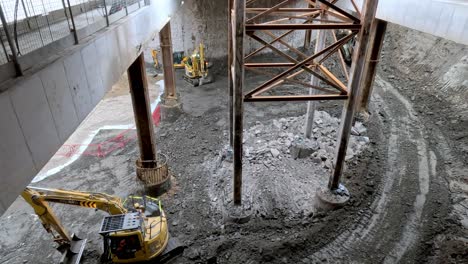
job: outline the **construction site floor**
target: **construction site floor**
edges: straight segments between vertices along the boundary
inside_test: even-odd
[[[242,224],[225,221],[225,206],[231,199],[232,164],[222,158],[223,149],[228,143],[227,77],[218,74],[214,83],[194,88],[182,80],[181,71],[177,75],[177,85],[182,98],[184,112],[175,123],[162,122],[156,130],[157,150],[167,155],[173,173],[171,190],[161,197],[168,216],[170,234],[187,246],[183,255],[175,259],[173,263],[451,263],[468,263],[468,104],[468,84],[468,68],[467,47],[392,25],[388,30],[377,76],[368,120],[358,119],[365,124],[367,141],[347,159],[343,182],[351,194],[350,202],[343,208],[328,212],[313,210],[308,202],[317,185],[326,185],[329,155],[294,159],[282,145],[289,141],[287,129],[297,123],[306,111],[306,103],[245,103],[245,147],[251,151],[244,159],[245,172],[244,199],[252,215],[249,221]],[[102,129],[96,134],[85,152],[58,172],[34,184],[38,186],[102,192],[123,197],[133,193],[141,193],[142,187],[136,180],[134,163],[139,154],[134,129]],[[59,258],[50,236],[43,229],[33,210],[19,197],[0,219],[0,263],[52,263]],[[97,233],[104,213],[86,209],[53,205],[54,209],[67,228],[88,239],[83,263],[98,263],[102,251],[101,238]],[[340,117],[342,102],[318,102],[319,123],[327,124]],[[93,155],[95,146],[110,140],[119,140],[119,146],[104,155]],[[261,77],[246,74],[247,87],[262,83]],[[323,138],[333,134],[335,129],[331,125],[323,128]],[[292,137],[302,134],[299,127]],[[259,126],[269,129],[256,132]],[[266,152],[257,151],[265,145]]]

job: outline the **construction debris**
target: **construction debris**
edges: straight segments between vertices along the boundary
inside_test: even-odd
[[[319,111],[315,114],[313,135],[310,139],[303,137],[303,128],[305,116],[293,117],[274,119],[270,122],[266,123],[256,122],[256,125],[248,129],[245,134],[244,145],[244,154],[249,163],[259,164],[260,163],[270,163],[274,160],[280,160],[284,158],[299,159],[311,158],[317,164],[321,164],[323,167],[330,168],[335,154],[337,132],[339,124],[339,119],[331,116],[327,112]],[[357,122],[353,128],[354,133],[350,140],[346,159],[348,160],[360,153],[367,143],[369,143],[369,139],[366,135],[367,129],[361,122]]]

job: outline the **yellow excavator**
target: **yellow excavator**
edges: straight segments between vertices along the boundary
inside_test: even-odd
[[[183,52],[177,52],[173,54],[174,60],[174,69],[185,69],[184,80],[193,85],[193,86],[197,86],[213,82],[213,76],[209,74],[209,62],[205,58],[204,46],[203,43],[200,43],[198,48],[195,49],[191,56],[183,56]],[[151,52],[154,63],[155,69],[159,69],[160,65],[159,63],[158,56],[159,51],[152,49]]]
[[[90,208],[107,212],[110,216],[105,216],[100,227],[99,234],[103,236],[104,246],[104,252],[101,260],[105,262],[122,263],[129,263],[150,261],[152,262],[161,263],[183,252],[184,247],[179,245],[175,239],[169,238],[166,216],[158,199],[148,196],[129,196],[123,201],[118,197],[100,193],[40,188],[28,186],[21,194],[27,203],[31,205],[46,231],[52,235],[54,240],[58,245],[57,249],[62,253],[61,264],[79,264],[87,240],[78,238],[75,234],[67,232],[53,212],[48,203],[58,203]]]
[[[185,67],[185,72],[184,79],[188,82],[194,86],[197,86],[213,82],[213,79],[208,70],[209,66],[207,61],[205,60],[204,45],[200,42],[199,48],[195,49],[190,57],[185,57],[182,61]]]

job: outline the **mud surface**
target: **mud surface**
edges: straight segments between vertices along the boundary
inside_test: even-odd
[[[256,144],[256,131],[259,123],[271,129],[281,119],[298,118],[305,113],[305,103],[258,103],[245,105],[245,128],[248,135],[245,143],[262,163],[253,162],[246,155],[246,181],[259,170],[255,183],[255,192],[245,192],[244,202],[254,204],[250,221],[243,224],[226,223],[224,209],[231,196],[229,185],[231,180],[230,163],[222,159],[222,151],[227,143],[227,78],[218,75],[215,83],[195,88],[186,84],[177,76],[185,112],[174,124],[162,123],[156,131],[158,150],[167,155],[174,175],[172,190],[162,198],[169,221],[171,235],[179,238],[189,248],[172,263],[468,263],[468,140],[467,71],[466,47],[391,25],[387,34],[370,110],[371,114],[365,125],[369,143],[347,160],[343,181],[352,195],[346,207],[326,213],[307,208],[313,185],[296,183],[307,180],[307,174],[318,184],[326,184],[327,172],[323,159],[310,171],[299,165],[314,163],[314,156],[294,160],[283,146],[287,138],[267,138],[268,142],[277,141],[277,146],[268,145],[270,156],[265,153],[259,154],[260,144]],[[137,143],[132,141],[106,158],[83,156],[62,171],[36,184],[42,186],[105,192],[120,196],[138,192],[142,188],[135,182],[134,161],[138,155]],[[25,202],[19,198],[1,218],[0,263],[50,263],[58,258],[50,238]],[[66,227],[89,239],[84,263],[98,263],[102,245],[97,230],[104,214],[87,209],[53,206]],[[320,102],[319,109],[339,119],[341,102]],[[122,131],[100,131],[94,141],[112,137]],[[248,86],[262,82],[257,75],[247,75]],[[302,175],[296,175],[294,163],[301,169]],[[276,148],[281,153],[275,158],[272,148]]]

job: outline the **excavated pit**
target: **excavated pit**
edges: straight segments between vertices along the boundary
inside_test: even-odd
[[[334,151],[333,143],[340,114],[341,102],[320,102],[316,116],[314,136],[309,142],[301,136],[305,103],[253,103],[245,105],[244,180],[244,197],[250,200],[252,215],[247,223],[225,223],[223,216],[224,205],[231,199],[231,164],[221,158],[227,141],[226,77],[218,76],[216,82],[195,89],[182,81],[180,73],[177,80],[185,112],[173,123],[162,123],[156,131],[158,149],[168,157],[168,164],[173,173],[171,190],[161,197],[169,220],[170,232],[188,247],[175,263],[468,263],[468,190],[467,186],[468,164],[468,126],[467,47],[390,24],[387,33],[370,108],[370,118],[364,125],[356,123],[342,181],[352,194],[349,203],[343,208],[328,212],[313,211],[313,195],[317,186],[326,184]],[[83,155],[57,173],[34,184],[40,186],[105,192],[123,197],[143,190],[136,180],[134,163],[139,154],[134,138],[117,150],[104,157]],[[0,219],[0,263],[53,263],[58,257],[51,239],[27,204],[20,197]],[[97,230],[104,214],[93,210],[54,205],[54,209],[67,228],[89,239],[83,263],[98,263],[102,245]],[[94,137],[92,143],[98,143],[120,134],[122,130],[103,130]],[[246,83],[253,85],[263,82],[258,76],[247,74]]]

